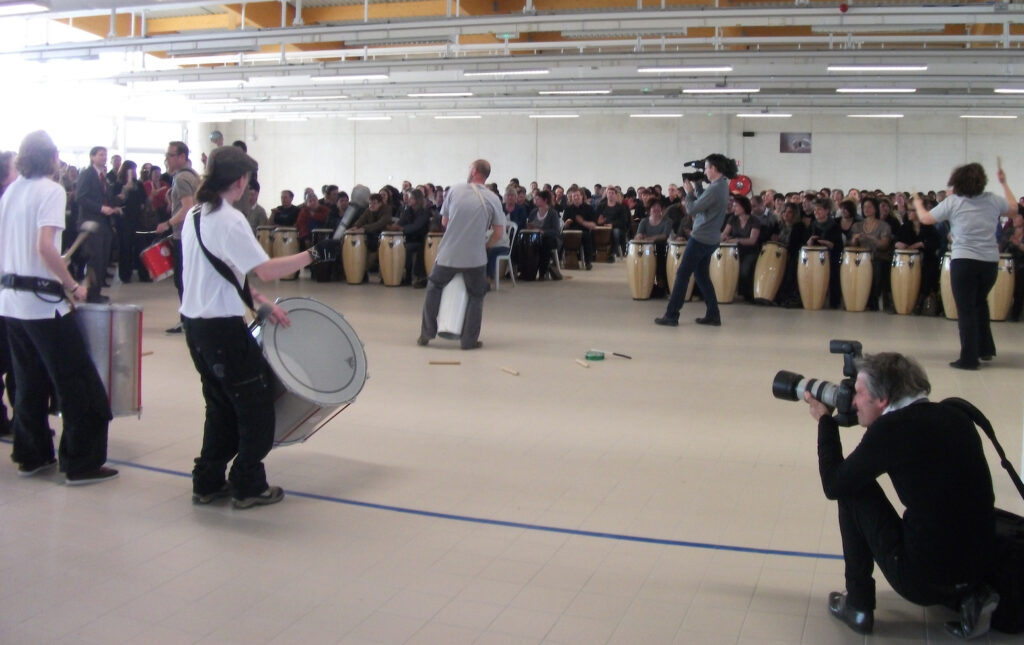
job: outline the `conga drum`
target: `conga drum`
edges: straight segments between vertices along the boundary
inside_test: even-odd
[[[428,232],[425,242],[424,259],[424,266],[426,274],[429,275],[435,263],[439,250],[439,245],[444,233],[438,232]]]
[[[518,233],[518,239],[516,243],[517,251],[517,264],[521,280],[535,281],[539,271],[540,255],[542,247],[542,232],[538,230],[523,230]]]
[[[614,262],[614,255],[612,249],[612,226],[597,226],[592,231],[595,253],[595,261],[600,262]]]
[[[952,258],[951,253],[947,252],[942,259],[940,277],[940,294],[945,317],[951,320],[957,320],[958,316],[955,300],[952,292],[950,271]]]
[[[272,246],[272,257],[282,257],[299,253],[298,229],[290,227],[278,227],[274,230]],[[294,280],[298,278],[300,272],[296,271],[295,273],[282,277],[281,280]]]
[[[822,246],[805,246],[801,248],[797,271],[798,287],[804,309],[809,310],[820,310],[824,305],[828,292],[830,273],[829,249]]]
[[[380,272],[383,284],[387,286],[400,286],[404,275],[406,251],[404,241],[404,233],[397,231],[385,231],[380,234],[379,255]]]
[[[773,241],[768,241],[762,246],[755,268],[753,290],[753,296],[755,301],[770,303],[774,300],[781,285],[785,272],[788,255],[788,251],[785,246]]]
[[[667,249],[666,270],[668,285],[668,290],[670,294],[674,286],[678,267],[681,262],[686,246],[686,240],[673,240],[668,243]],[[695,282],[694,276],[691,274],[685,298],[685,301],[691,301]]]
[[[582,254],[582,230],[563,230],[562,234],[563,238],[564,263],[566,269],[579,269],[583,263]]]
[[[273,233],[275,226],[259,226],[257,229],[257,240],[268,256],[272,256],[273,251],[272,244]]]
[[[846,247],[843,251],[840,270],[840,284],[843,297],[845,310],[851,312],[860,312],[866,309],[870,294],[873,277],[872,253],[868,248],[854,247]]]
[[[920,290],[922,266],[922,259],[920,251],[904,249],[897,249],[894,253],[890,274],[891,290],[893,301],[894,309],[897,314],[911,314],[916,304]]]
[[[642,300],[649,299],[654,285],[656,261],[654,253],[654,242],[647,242],[629,241],[626,261],[627,277],[633,300]]]
[[[739,255],[737,243],[722,243],[712,256],[709,271],[711,280],[719,304],[728,304],[733,302],[738,285],[739,271]]]
[[[1003,252],[1000,256],[996,281],[989,293],[987,299],[990,312],[990,321],[1005,321],[1009,314],[1013,299],[1014,284],[1015,276],[1012,255]]]
[[[337,260],[330,262],[321,262],[310,265],[310,273],[312,278],[318,282],[331,282],[334,278],[334,273],[338,264]],[[330,238],[334,233],[334,229],[324,228],[311,229],[311,244],[315,244],[324,239]]]
[[[364,233],[345,233],[342,249],[342,261],[346,282],[350,284],[362,284],[365,275],[367,266],[367,252],[366,237]]]

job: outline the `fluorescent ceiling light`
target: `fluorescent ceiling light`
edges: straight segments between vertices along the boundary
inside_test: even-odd
[[[993,92],[1000,94],[1024,94],[1024,88],[996,88]]]
[[[735,116],[742,118],[790,118],[793,114],[785,113],[740,113]]]
[[[965,119],[1016,119],[1019,118],[1015,115],[961,115],[960,118]]]
[[[730,94],[753,93],[758,93],[760,88],[690,88],[681,90],[685,94]]]
[[[294,101],[317,101],[336,100],[340,100],[349,98],[348,95],[343,95],[337,94],[339,95],[311,96],[293,96],[289,98]]]
[[[685,66],[683,67],[642,67],[637,69],[637,73],[726,73],[734,71],[731,66]]]
[[[577,114],[531,114],[528,118],[537,119],[566,119],[577,118],[580,116]]]
[[[182,90],[197,89],[195,90],[210,89],[232,89],[239,88],[245,84],[240,80],[210,80],[208,81],[181,81],[176,84],[176,89]]]
[[[870,93],[874,94],[879,93],[915,93],[917,88],[837,88],[836,93]]]
[[[411,98],[431,98],[454,97],[469,97],[473,96],[473,92],[434,92],[432,93],[428,92],[426,93],[410,93],[406,95]]]
[[[322,76],[309,79],[313,84],[340,83],[364,81],[383,80],[389,80],[388,74],[365,74],[361,75],[331,76]]]
[[[435,115],[433,119],[442,120],[471,120],[480,119],[483,117],[480,115]]]
[[[36,13],[45,12],[50,9],[39,2],[13,2],[15,3],[4,4],[0,5],[0,16],[9,16]]]
[[[350,121],[387,121],[391,120],[391,116],[351,116],[347,118]]]
[[[237,98],[211,98],[207,99],[199,99],[199,102],[206,104],[219,104],[236,103],[240,100]]]
[[[847,117],[852,118],[903,118],[903,114],[848,114]]]
[[[900,33],[904,32],[923,33],[940,33],[945,31],[945,24],[900,24],[867,23],[861,24],[811,25],[811,33]]]
[[[680,113],[651,113],[647,114],[643,113],[637,113],[635,114],[630,114],[630,118],[680,118],[684,115]]]
[[[565,95],[606,95],[611,93],[611,90],[559,90],[557,91],[539,91],[538,95],[548,95],[552,96]]]
[[[481,72],[463,72],[463,77],[500,77],[511,76],[534,75],[546,75],[550,73],[550,70],[544,69],[526,69],[522,70],[489,71]]]
[[[900,72],[927,71],[928,65],[829,65],[826,71],[835,72]]]
[[[271,75],[256,75],[248,78],[246,82],[249,86],[259,86],[263,87],[278,86],[289,84],[305,84],[311,82],[312,78],[308,75],[279,76]]]
[[[304,116],[275,116],[267,118],[267,120],[273,122],[303,122],[308,120],[308,118]]]

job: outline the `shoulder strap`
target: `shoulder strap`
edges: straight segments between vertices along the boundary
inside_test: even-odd
[[[999,456],[1001,465],[1008,473],[1021,497],[1024,498],[1024,484],[1011,463],[1006,457],[1005,453],[995,434],[993,427],[987,418],[973,404],[959,397],[949,397],[940,402],[957,409],[970,418],[974,423],[980,427],[990,440]]]
[[[201,206],[197,205],[193,210],[193,217],[196,235],[198,243],[204,254],[216,271],[236,288],[240,297],[249,309],[254,311],[256,310],[248,284],[247,276],[243,285],[239,285],[236,277],[224,261],[218,258],[211,253],[202,242],[200,230],[200,216]]]

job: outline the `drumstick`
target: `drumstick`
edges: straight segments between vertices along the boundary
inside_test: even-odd
[[[148,356],[154,354],[154,351],[145,351],[147,352],[142,352],[140,355],[140,357]]]
[[[585,361],[581,359],[575,359],[575,362],[580,366],[584,368],[588,368],[589,370],[589,364]]]
[[[616,352],[610,352],[606,350],[596,349],[592,351],[598,351],[615,356],[623,358],[632,360],[631,356],[622,353]]]
[[[514,376],[519,376],[521,373],[517,370],[513,368],[507,367],[501,367],[501,370],[504,372]]]
[[[61,257],[64,262],[68,262],[74,253],[84,242],[89,235],[99,229],[99,223],[92,221],[85,221],[79,228],[79,233],[77,237],[69,248]]]
[[[997,156],[997,168],[998,170],[1002,170],[1002,167],[1001,156]]]
[[[461,365],[461,361],[448,361],[436,360],[429,361],[429,365]]]

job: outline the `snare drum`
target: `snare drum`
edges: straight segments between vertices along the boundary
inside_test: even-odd
[[[803,246],[801,250],[797,270],[798,287],[803,306],[807,310],[820,310],[824,305],[828,292],[830,273],[829,249],[822,246]]]
[[[775,298],[780,287],[785,273],[788,252],[785,246],[773,241],[767,241],[762,247],[760,251],[754,274],[753,297],[755,301],[771,303]]]
[[[427,234],[425,242],[424,259],[424,266],[426,274],[430,274],[435,263],[439,250],[439,245],[444,233],[432,232]]]
[[[272,257],[283,257],[299,253],[298,229],[291,227],[278,227],[273,231],[272,242]],[[294,280],[298,278],[299,272],[297,271],[280,279],[284,280]]]
[[[892,261],[890,274],[891,290],[894,309],[897,314],[911,314],[916,304],[920,290],[922,266],[922,259],[920,251],[904,249],[896,249]]]
[[[346,233],[344,239],[342,250],[342,262],[346,281],[350,284],[362,284],[365,275],[367,266],[367,252],[366,237],[364,233]]]
[[[273,249],[272,242],[274,226],[259,226],[257,229],[257,239],[259,243],[268,256],[272,256]]]
[[[940,278],[940,294],[945,317],[951,320],[957,320],[958,314],[954,297],[952,292],[950,271],[952,258],[951,253],[947,252],[942,259]]]
[[[461,336],[465,319],[465,315],[468,304],[468,295],[462,273],[457,273],[443,289],[437,319],[438,336],[451,340],[458,340]]]
[[[592,231],[593,240],[595,252],[595,261],[600,262],[614,262],[614,254],[612,250],[612,226],[597,226]]]
[[[654,242],[647,242],[629,241],[626,262],[627,275],[630,291],[634,300],[642,300],[649,299],[654,285],[656,260],[654,254],[655,246]]]
[[[318,282],[329,282],[333,280],[335,271],[338,265],[338,260],[328,262],[319,262],[310,265],[310,273],[312,278]],[[311,244],[314,245],[324,239],[332,237],[334,233],[334,229],[323,228],[311,229]]]
[[[580,230],[571,229],[573,230],[563,230],[562,234],[563,240],[564,262],[566,269],[579,269],[583,261],[581,248],[583,232]]]
[[[851,312],[860,312],[866,309],[870,294],[873,277],[872,253],[868,248],[854,247],[846,247],[842,254],[840,272],[840,284],[843,297],[845,310]]]
[[[404,275],[406,250],[404,234],[399,231],[385,231],[380,234],[379,253],[379,261],[381,278],[384,286],[400,286]]]
[[[539,271],[540,255],[542,247],[542,232],[538,230],[523,230],[518,233],[517,248],[517,264],[521,280],[529,281],[536,280]]]
[[[685,240],[673,240],[668,243],[667,249],[666,270],[668,290],[670,294],[674,286],[678,267],[681,262],[687,244]],[[694,290],[695,278],[691,273],[686,294],[685,301],[690,301]]]
[[[722,243],[712,256],[709,269],[711,281],[719,304],[728,304],[733,302],[738,285],[739,271],[739,258],[738,245],[734,243]]]
[[[134,305],[80,304],[75,307],[75,319],[89,354],[106,391],[112,414],[116,416],[141,416],[141,369],[142,307]]]
[[[1008,317],[1013,299],[1014,284],[1015,276],[1012,255],[1003,252],[999,258],[997,278],[987,297],[991,321],[1004,321]]]
[[[148,247],[140,253],[140,258],[142,263],[149,273],[153,281],[159,281],[174,275],[172,253],[170,240],[165,238]]]
[[[275,401],[275,447],[303,442],[324,426],[356,398],[367,380],[367,363],[363,345],[353,329],[341,314],[311,298],[294,297],[278,300],[277,304],[287,312],[291,325],[286,327],[266,321],[250,327],[253,335],[261,345],[263,354],[271,368],[272,388]]]

